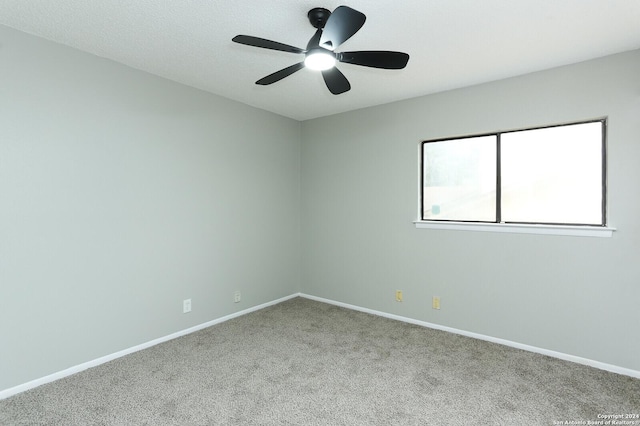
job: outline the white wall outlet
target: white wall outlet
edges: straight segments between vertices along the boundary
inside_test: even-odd
[[[432,309],[440,310],[440,297],[438,296],[433,296],[432,301]]]
[[[402,302],[403,300],[403,294],[401,290],[396,290],[395,297],[397,302]]]
[[[192,309],[191,304],[191,299],[187,299],[183,300],[183,313],[186,313],[191,312]]]
[[[234,303],[239,303],[241,300],[241,293],[240,291],[236,291],[234,294]]]

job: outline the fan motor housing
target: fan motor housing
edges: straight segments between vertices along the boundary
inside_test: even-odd
[[[319,29],[323,29],[331,13],[328,9],[322,8],[312,8],[308,13],[308,18],[311,24],[315,28]]]

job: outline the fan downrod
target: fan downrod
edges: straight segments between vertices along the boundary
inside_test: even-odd
[[[330,11],[324,8],[312,8],[308,13],[308,18],[311,24],[315,28],[319,29],[323,29],[331,13]]]

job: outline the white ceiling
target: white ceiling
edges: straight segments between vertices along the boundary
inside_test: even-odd
[[[184,84],[299,120],[303,120],[499,79],[640,48],[640,0],[409,0],[396,2],[377,0],[271,0],[267,2],[230,0],[0,0],[0,24],[86,51]],[[307,21],[307,12],[316,6],[333,10],[343,3],[364,13],[368,19],[360,31],[336,50],[395,50],[410,53],[408,67],[402,70],[381,70],[347,64],[337,66],[351,82],[352,90],[336,97],[330,94],[319,73],[304,69],[271,86],[256,86],[254,81],[301,60],[303,56],[236,44],[230,40],[237,34],[252,35],[304,48],[315,30]]]

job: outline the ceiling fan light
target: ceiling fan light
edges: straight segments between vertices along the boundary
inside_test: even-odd
[[[336,59],[333,54],[328,52],[316,51],[317,52],[312,52],[307,55],[304,61],[305,66],[310,69],[315,70],[322,71],[327,70],[335,66]]]

